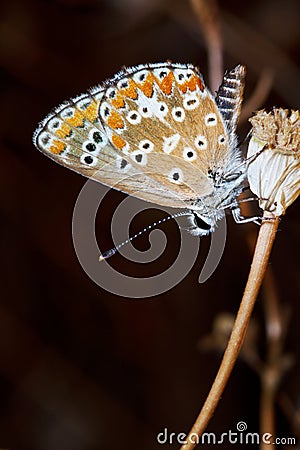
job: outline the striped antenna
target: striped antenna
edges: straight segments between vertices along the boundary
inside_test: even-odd
[[[170,215],[158,221],[153,223],[137,233],[131,237],[127,239],[113,248],[107,251],[100,255],[99,260],[100,262],[112,256],[119,251],[120,248],[132,241],[138,237],[142,234],[171,219],[176,219],[174,218],[185,216],[189,216],[193,214],[189,211],[183,211],[185,212],[181,212],[171,215]]]

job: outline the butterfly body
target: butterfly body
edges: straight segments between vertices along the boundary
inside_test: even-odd
[[[193,233],[200,235],[213,231],[217,222],[240,192],[245,173],[240,164],[241,158],[236,143],[235,130],[242,99],[245,71],[244,66],[238,66],[226,75],[215,99],[205,86],[201,74],[193,65],[163,63],[143,65],[125,69],[102,85],[91,89],[86,93],[70,100],[57,108],[41,122],[34,135],[34,143],[38,149],[57,162],[85,176],[144,200],[161,205],[190,210],[193,221]]]

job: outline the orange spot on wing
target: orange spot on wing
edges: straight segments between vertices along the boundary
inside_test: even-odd
[[[125,128],[124,127],[124,123],[122,117],[116,111],[112,111],[109,116],[107,120],[107,124],[110,128],[115,129]]]
[[[82,113],[78,110],[76,110],[74,116],[70,118],[66,119],[69,124],[75,127],[80,127],[83,125],[84,117]]]
[[[118,149],[122,149],[126,144],[126,142],[119,136],[114,134],[113,136],[112,134],[112,141],[116,148],[117,147]]]
[[[125,101],[123,95],[122,96],[119,92],[117,96],[117,97],[111,101],[111,104],[117,109],[125,107]]]
[[[186,91],[188,90],[192,91],[196,90],[197,87],[197,85],[202,92],[204,90],[204,86],[202,81],[200,77],[196,75],[192,75],[190,79],[187,81],[181,84],[178,84],[178,88],[184,93],[188,92]]]
[[[127,88],[121,89],[120,88],[120,93],[125,96],[131,99],[137,99],[138,95],[136,87],[136,83],[132,80],[129,80],[129,85]]]
[[[188,82],[185,82],[181,84],[178,84],[178,88],[184,93],[186,93],[188,88]]]
[[[146,78],[146,79],[143,83],[139,84],[138,85],[138,86],[141,90],[148,98],[152,97],[153,93],[153,84],[155,80],[155,79],[152,73],[149,73]]]
[[[99,102],[93,101],[86,109],[83,113],[84,115],[89,121],[94,122],[95,122],[98,117],[98,110]]]
[[[58,140],[53,140],[52,144],[49,149],[51,153],[59,155],[60,154],[65,150],[66,146],[67,145],[63,142]]]
[[[68,124],[64,122],[61,127],[60,129],[56,130],[55,134],[59,137],[63,139],[70,134],[71,130],[71,128]]]
[[[188,87],[191,91],[194,91],[198,85],[201,91],[203,91],[204,87],[203,83],[200,77],[195,75],[193,75],[189,80],[187,83]]]
[[[162,81],[158,79],[156,81],[163,93],[167,94],[165,95],[169,95],[171,94],[174,80],[174,76],[173,72],[169,72],[169,73]]]

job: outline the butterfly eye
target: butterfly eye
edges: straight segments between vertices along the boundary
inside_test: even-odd
[[[207,138],[205,136],[201,135],[200,135],[196,137],[194,142],[196,147],[200,149],[201,150],[203,150],[207,148]]]
[[[193,149],[186,147],[183,152],[183,158],[187,161],[193,162],[191,161],[193,161],[197,158],[197,154]]]
[[[185,112],[183,108],[179,107],[174,107],[172,111],[172,116],[175,121],[179,122],[183,122],[183,121],[185,117]]]
[[[173,168],[168,175],[168,178],[170,182],[177,184],[181,184],[183,180],[183,173],[181,169],[177,168]]]
[[[195,213],[194,214],[194,222],[196,226],[202,230],[209,231],[211,229],[211,225],[204,221],[201,217],[201,216]]]
[[[205,125],[210,126],[215,126],[217,123],[217,118],[215,113],[210,113],[205,116]]]

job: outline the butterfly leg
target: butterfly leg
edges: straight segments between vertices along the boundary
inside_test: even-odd
[[[250,217],[246,218],[241,215],[240,210],[238,206],[236,206],[236,207],[232,209],[232,214],[235,221],[235,222],[240,224],[243,223],[248,223],[253,222],[258,225],[261,225],[262,217],[258,216]]]

